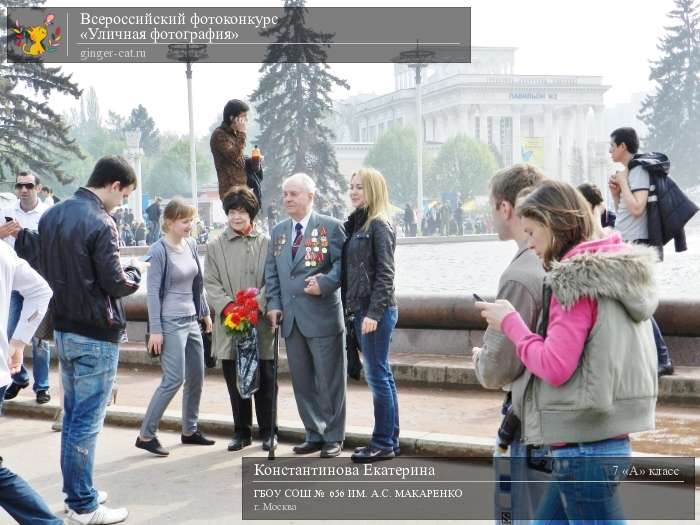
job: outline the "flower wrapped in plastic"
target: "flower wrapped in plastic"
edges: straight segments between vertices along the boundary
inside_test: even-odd
[[[249,288],[245,290],[239,290],[235,296],[235,300],[227,305],[221,312],[222,323],[228,334],[232,336],[233,353],[235,354],[237,369],[237,388],[242,399],[249,399],[259,388],[259,359],[256,327],[259,317],[259,308],[256,298],[259,292],[257,288]]]

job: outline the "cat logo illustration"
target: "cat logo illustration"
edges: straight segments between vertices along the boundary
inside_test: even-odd
[[[47,14],[42,25],[23,27],[18,19],[13,30],[15,34],[15,46],[21,48],[25,56],[38,57],[46,53],[50,53],[55,52],[59,45],[62,38],[61,26],[56,26],[55,30],[50,32],[50,26],[54,25],[55,14]]]

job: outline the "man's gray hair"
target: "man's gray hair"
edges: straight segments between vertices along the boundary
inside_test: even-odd
[[[283,181],[282,186],[283,189],[290,184],[298,184],[302,186],[304,190],[310,193],[316,193],[317,188],[315,183],[312,178],[308,175],[302,172],[298,172],[290,176]]]

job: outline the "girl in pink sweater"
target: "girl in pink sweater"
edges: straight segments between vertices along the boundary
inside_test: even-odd
[[[597,524],[621,519],[622,511],[615,488],[618,479],[609,472],[621,472],[625,466],[619,460],[630,455],[629,433],[653,428],[657,388],[655,354],[650,318],[657,304],[653,275],[653,255],[648,249],[626,245],[618,234],[593,240],[593,216],[580,192],[565,182],[546,181],[519,203],[516,210],[529,237],[529,246],[539,257],[548,273],[541,324],[536,333],[532,333],[509,301],[499,300],[494,303],[476,303],[490,327],[500,330],[514,343],[516,352],[531,377],[525,392],[521,416],[521,437],[526,444],[548,445],[553,461],[553,480],[596,481],[592,483],[552,483],[537,512],[537,517],[549,520],[596,520]]]

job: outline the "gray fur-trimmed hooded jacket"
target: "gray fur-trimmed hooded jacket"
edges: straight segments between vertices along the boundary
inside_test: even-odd
[[[597,441],[654,428],[657,393],[657,357],[650,319],[658,304],[653,268],[658,257],[652,248],[624,245],[620,250],[582,253],[554,263],[547,277],[542,318],[537,332],[546,338],[549,300],[552,293],[566,311],[582,298],[589,297],[597,301],[597,317],[588,335],[577,369],[567,382],[557,388],[532,375],[526,387],[521,416],[522,440],[529,444],[577,443]]]

